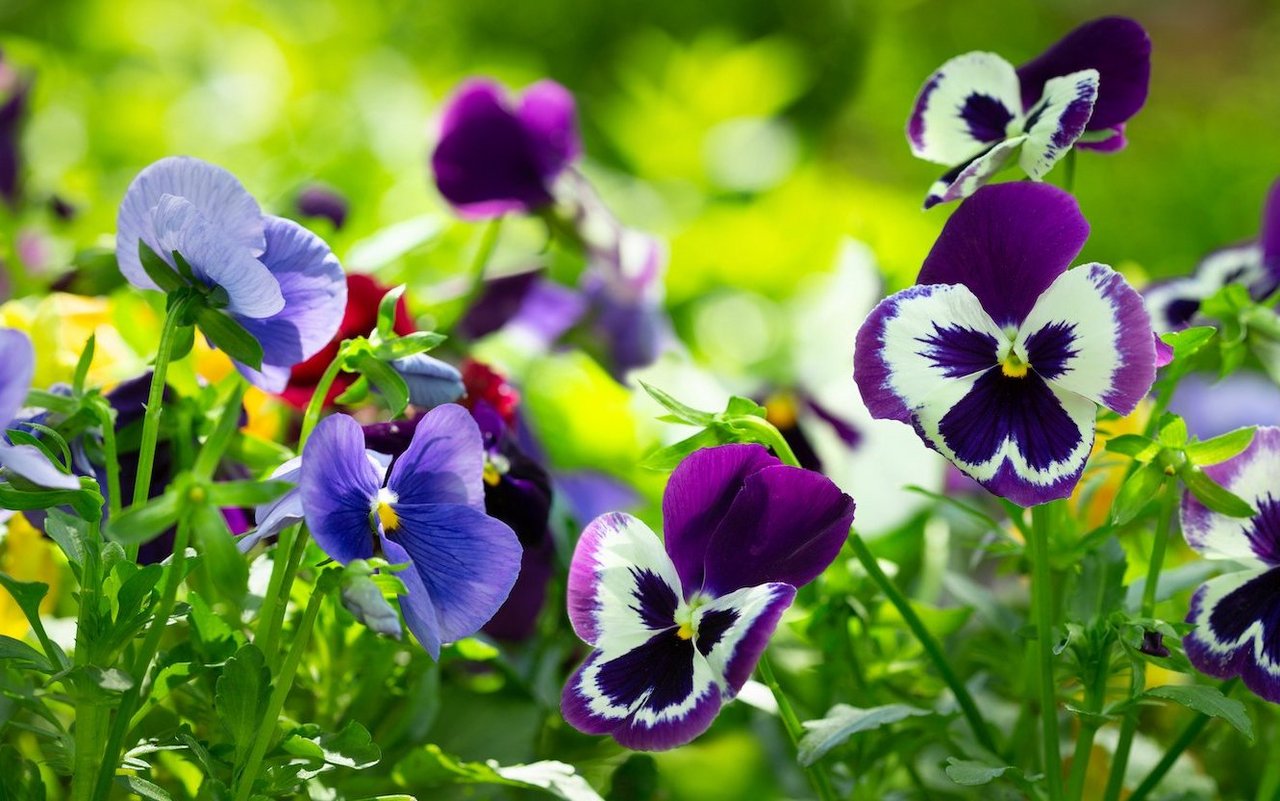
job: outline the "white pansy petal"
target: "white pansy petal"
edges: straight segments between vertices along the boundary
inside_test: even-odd
[[[1024,171],[1035,180],[1041,180],[1073,145],[1083,132],[1091,117],[1099,86],[1099,75],[1096,70],[1088,69],[1050,80],[1046,83],[1042,98],[1028,113],[1026,128],[1027,139],[1023,146],[1019,162]]]
[[[1022,117],[1021,91],[1015,68],[997,54],[983,52],[971,52],[950,59],[928,79],[918,95],[908,124],[907,133],[912,152],[919,158],[950,166],[966,162],[1007,136],[1012,124],[1020,128]]]

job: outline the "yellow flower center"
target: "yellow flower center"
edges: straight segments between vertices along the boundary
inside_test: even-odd
[[[766,411],[766,419],[778,429],[792,429],[796,424],[798,413],[797,407],[794,397],[789,393],[778,393],[768,398],[764,404]]]
[[[393,505],[398,499],[394,493],[386,488],[381,488],[378,493],[374,506],[374,510],[384,531],[392,531],[399,527],[399,517]]]
[[[1011,349],[1007,356],[1001,363],[1001,368],[1003,375],[1007,377],[1020,378],[1025,376],[1029,370],[1029,364],[1023,360]]]
[[[496,486],[500,483],[502,474],[496,466],[491,462],[486,461],[483,470],[483,481],[490,486]]]
[[[688,640],[692,639],[694,632],[690,624],[686,623],[679,626],[676,633],[677,637],[683,640]]]

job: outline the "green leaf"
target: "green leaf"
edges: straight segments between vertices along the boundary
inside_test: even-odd
[[[1254,516],[1257,512],[1248,502],[1232,493],[1215,482],[1203,471],[1193,465],[1186,465],[1177,472],[1189,491],[1203,504],[1211,510],[1228,516],[1244,518]]]
[[[139,255],[142,266],[148,277],[165,293],[169,293],[189,285],[177,272],[143,241],[139,238]]]
[[[1188,443],[1188,431],[1185,421],[1180,417],[1166,411],[1158,422],[1158,431],[1157,438],[1161,445],[1170,448],[1181,448]]]
[[[340,405],[354,405],[362,403],[369,397],[370,391],[369,381],[365,376],[361,375],[343,392],[336,396],[334,402]]]
[[[682,421],[690,425],[704,427],[709,426],[716,422],[716,415],[687,406],[662,390],[640,381],[642,387],[650,397]]]
[[[672,470],[688,455],[699,449],[724,444],[727,440],[717,426],[700,431],[692,436],[651,453],[641,460],[640,467],[651,470],[667,472]]]
[[[1217,329],[1212,326],[1195,326],[1178,331],[1162,334],[1161,339],[1173,348],[1176,360],[1183,360],[1194,354],[1210,341],[1217,334]]]
[[[953,757],[949,757],[945,769],[946,774],[957,784],[964,786],[978,786],[987,784],[1007,774],[1012,778],[1022,779],[1021,771],[1017,768],[1012,766],[994,766],[972,760],[963,760]]]
[[[1250,741],[1254,740],[1253,724],[1245,706],[1242,702],[1225,696],[1215,687],[1204,685],[1164,685],[1144,692],[1143,697],[1168,700],[1208,716],[1223,719],[1239,731]]]
[[[409,402],[409,390],[404,378],[391,366],[370,353],[362,353],[356,360],[355,369],[369,380],[372,385],[377,388],[386,400],[392,413],[397,416],[403,413]]]
[[[265,659],[261,651],[256,645],[250,643],[243,646],[226,662],[216,683],[215,694],[215,707],[220,718],[230,734],[235,748],[235,760],[237,765],[241,764],[252,745],[255,738],[271,692],[271,682]]]
[[[150,500],[142,506],[127,510],[112,518],[107,525],[106,532],[111,539],[124,545],[145,543],[174,525],[177,519],[179,504],[178,494],[173,487],[157,498]]]
[[[297,734],[286,739],[281,745],[285,751],[296,756],[321,761],[328,765],[358,770],[374,766],[381,760],[381,750],[371,739],[369,732],[359,723],[351,721],[339,733],[324,733],[310,737]]]
[[[27,664],[37,670],[47,673],[54,673],[54,668],[45,655],[26,643],[8,636],[0,635],[0,662],[10,660]]]
[[[1111,514],[1113,525],[1124,525],[1132,521],[1151,500],[1159,490],[1165,478],[1163,470],[1156,464],[1147,464],[1136,471],[1125,481],[1117,495],[1112,507]]]
[[[390,340],[396,336],[395,327],[396,314],[398,305],[406,289],[406,285],[400,284],[387,291],[380,301],[378,306],[376,330],[379,337],[384,341]]]
[[[70,463],[70,453],[64,439],[50,428],[41,433],[50,432],[54,435],[47,440],[36,436],[31,431],[25,429],[10,429],[6,433],[10,442],[16,446],[28,446],[33,447],[39,451],[64,475],[70,475],[70,471],[66,465]],[[62,458],[54,451],[55,446],[60,449]]]
[[[443,335],[431,332],[419,332],[399,337],[395,337],[379,343],[373,348],[373,352],[382,360],[389,361],[429,351],[437,346],[447,338]]]
[[[72,387],[74,395],[78,396],[83,393],[88,373],[96,350],[96,333],[92,333],[89,337],[78,359],[73,375]]]
[[[1149,462],[1154,459],[1161,449],[1160,445],[1149,438],[1135,434],[1125,434],[1113,438],[1107,441],[1105,447],[1108,452],[1117,453],[1128,456],[1140,462]]]
[[[1068,602],[1068,618],[1083,623],[1087,623],[1105,618],[1122,607],[1125,594],[1124,581],[1127,565],[1125,552],[1116,537],[1109,537],[1101,546],[1086,553],[1082,560],[1081,569]]]
[[[880,728],[912,717],[933,715],[931,711],[903,704],[892,704],[870,708],[859,708],[843,704],[835,704],[822,719],[805,721],[802,726],[807,730],[798,745],[797,758],[801,765],[807,767],[813,765],[835,747],[842,744],[855,734]]]
[[[192,325],[178,325],[174,331],[174,336],[170,353],[170,360],[175,361],[180,360],[190,353],[194,346],[195,327]]]
[[[88,524],[83,520],[57,508],[52,508],[48,512],[45,522],[45,531],[57,544],[73,567],[82,566],[89,547],[88,538]]]
[[[42,582],[29,582],[17,580],[5,572],[0,572],[0,586],[4,587],[17,604],[32,625],[36,626],[40,624],[40,614],[39,607],[49,590],[49,585]]]
[[[1257,428],[1249,427],[1238,429],[1204,441],[1191,443],[1183,450],[1191,464],[1203,467],[1217,464],[1232,458],[1245,450],[1251,444]]]
[[[767,416],[767,411],[765,407],[748,398],[734,395],[730,397],[722,417],[731,417],[750,416],[763,418]]]
[[[502,766],[492,761],[486,763],[466,762],[443,752],[437,745],[430,744],[410,752],[393,770],[393,777],[398,785],[410,787],[416,790],[453,785],[477,784],[536,789],[565,801],[603,801],[601,797],[570,765],[555,761],[545,761],[526,765]]]
[[[160,786],[139,777],[131,775],[116,775],[115,780],[116,784],[122,787],[128,792],[151,801],[172,801],[172,796]]]
[[[201,566],[208,574],[217,588],[228,598],[241,599],[247,591],[248,563],[236,546],[236,542],[220,509],[207,503],[189,506],[190,521],[197,549],[201,556]]]
[[[255,370],[261,369],[263,356],[262,346],[254,336],[232,317],[225,313],[202,304],[196,307],[195,315],[197,325],[214,346],[223,351],[233,359]]]
[[[251,480],[214,483],[207,488],[207,496],[210,504],[221,508],[238,507],[253,507],[273,501],[295,487],[292,482],[273,480],[256,481]]]

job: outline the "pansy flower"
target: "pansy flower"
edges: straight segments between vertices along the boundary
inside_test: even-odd
[[[688,743],[708,728],[723,703],[735,697],[754,669],[780,619],[800,587],[815,579],[837,556],[853,518],[854,502],[821,474],[783,465],[759,445],[727,445],[693,452],[673,472],[663,500],[665,543],[638,519],[619,513],[606,514],[589,524],[578,543],[569,569],[568,610],[575,633],[595,649],[572,675],[563,691],[562,710],[568,723],[586,733],[612,736],[620,745],[637,750],[662,750]]]
[[[1159,331],[1171,331],[1183,328],[1190,324],[1199,312],[1201,304],[1229,284],[1241,284],[1247,287],[1252,298],[1259,302],[1280,288],[1280,180],[1276,180],[1269,190],[1262,217],[1261,231],[1256,239],[1216,250],[1202,260],[1192,275],[1154,283],[1145,290],[1144,297],[1152,316],[1153,323]]]
[[[1109,151],[1124,147],[1124,123],[1145,104],[1150,74],[1150,39],[1139,24],[1127,18],[1111,17],[1091,21],[1074,30],[1040,56],[1018,69],[993,52],[972,52],[952,58],[928,78],[917,97],[906,131],[913,155],[950,168],[927,193],[925,208],[966,197],[996,174],[1017,153],[1019,167],[1032,179],[1040,181],[1075,144]]]
[[[1067,270],[1087,238],[1088,226],[1072,196],[1050,185],[1019,182],[982,188],[951,216],[923,265],[917,284],[882,301],[865,321],[856,338],[854,378],[871,415],[911,424],[923,440],[992,492],[1026,507],[1069,496],[1079,479],[1093,443],[1097,408],[1100,404],[1122,415],[1132,412],[1154,381],[1155,348],[1149,320],[1140,296],[1110,267],[1094,263]]]
[[[178,273],[175,251],[189,264],[195,279],[221,294],[224,310],[262,345],[263,357],[260,369],[236,362],[237,369],[256,386],[273,393],[284,390],[293,366],[315,355],[334,335],[346,304],[346,283],[339,263],[322,240],[294,221],[263,214],[257,202],[232,174],[221,168],[190,157],[171,157],[160,160],[141,171],[128,188],[118,214],[116,255],[121,270],[128,282],[141,289],[160,289],[142,266],[138,243],[144,243]]]
[[[535,211],[553,203],[552,189],[560,174],[582,154],[573,96],[562,86],[550,80],[531,85],[513,105],[503,87],[488,79],[471,79],[460,86],[443,111],[438,143],[430,159],[439,192],[463,218],[477,219]]]
[[[433,658],[438,658],[441,645],[474,634],[492,617],[508,596],[519,571],[522,547],[510,527],[485,513],[483,447],[479,429],[467,410],[449,403],[431,410],[419,420],[408,448],[383,472],[369,459],[361,426],[348,415],[333,415],[321,421],[306,444],[300,468],[301,502],[308,526],[320,547],[340,564],[380,556],[392,564],[409,564],[397,574],[408,590],[399,598],[406,624]]]
[[[37,485],[48,488],[74,490],[80,487],[79,478],[64,472],[54,465],[39,448],[29,444],[13,444],[3,432],[14,426],[31,388],[35,364],[34,348],[26,334],[14,329],[0,328],[0,467]]]
[[[1228,461],[1204,468],[1209,477],[1252,505],[1258,514],[1250,518],[1233,518],[1211,511],[1187,492],[1181,504],[1181,523],[1187,543],[1204,557],[1242,564],[1247,568],[1212,578],[1195,592],[1187,619],[1197,627],[1183,639],[1188,658],[1200,671],[1218,678],[1240,677],[1248,688],[1268,701],[1280,703],[1280,427],[1259,427],[1248,449]]]

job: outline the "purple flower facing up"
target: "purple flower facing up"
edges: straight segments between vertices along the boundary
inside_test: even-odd
[[[476,633],[495,613],[507,597],[518,575],[522,546],[509,526],[485,514],[483,480],[484,452],[478,427],[466,409],[449,403],[429,411],[417,424],[410,446],[385,471],[378,468],[366,450],[364,433],[353,418],[339,414],[322,420],[307,443],[301,461],[300,498],[308,526],[320,547],[340,564],[380,556],[392,564],[409,564],[397,574],[408,590],[399,599],[407,625],[431,656],[437,659],[442,645]]]
[[[586,733],[612,736],[620,745],[637,750],[662,750],[688,743],[709,727],[723,702],[733,699],[751,674],[780,619],[800,587],[816,578],[837,556],[853,519],[854,502],[823,475],[782,465],[759,445],[727,445],[694,452],[672,474],[663,501],[665,544],[639,520],[622,513],[608,513],[589,524],[578,543],[569,569],[568,610],[576,634],[595,648],[569,680],[562,697],[562,711],[568,723]]]
[[[1092,21],[1077,28],[1037,58],[1017,69],[995,53],[971,52],[951,59],[929,77],[917,97],[907,128],[907,138],[915,156],[950,168],[929,190],[924,207],[967,197],[997,173],[1018,153],[1018,164],[1031,179],[1041,180],[1074,145],[1112,152],[1124,146],[1124,123],[1144,105],[1149,84],[1151,43],[1145,31],[1134,20],[1112,17]]]
[[[80,487],[78,478],[62,471],[50,461],[39,448],[29,444],[13,445],[3,431],[14,426],[31,387],[35,363],[34,347],[25,333],[12,329],[0,328],[0,467],[37,485],[48,488],[74,490]]]
[[[1201,671],[1217,678],[1241,677],[1247,687],[1266,700],[1280,704],[1280,428],[1259,428],[1249,447],[1231,460],[1205,468],[1205,472],[1218,483],[1250,503],[1258,513],[1252,518],[1231,518],[1205,508],[1190,492],[1183,496],[1180,519],[1187,543],[1206,558],[1227,560],[1247,567],[1209,580],[1195,592],[1187,619],[1197,627],[1183,639],[1188,659]]]
[[[882,301],[864,323],[855,340],[854,379],[872,416],[912,424],[924,441],[993,493],[1026,507],[1069,496],[1080,477],[1093,442],[1098,404],[1127,415],[1149,391],[1154,379],[1155,349],[1149,320],[1140,296],[1112,269],[1098,263],[1067,269],[1087,238],[1088,226],[1071,195],[1049,185],[1022,182],[986,187],[964,202],[948,221],[923,266],[916,285]]]
[[[573,96],[562,86],[552,81],[541,81],[529,87],[515,104],[510,103],[502,86],[488,79],[472,79],[461,85],[444,109],[438,143],[430,159],[439,191],[462,217],[476,219],[534,211],[552,204],[555,180],[582,154]]]
[[[1145,290],[1144,298],[1158,331],[1176,331],[1191,324],[1199,312],[1201,304],[1229,284],[1243,284],[1255,300],[1261,301],[1280,288],[1280,179],[1271,185],[1265,204],[1259,236],[1253,240],[1216,250],[1200,261],[1192,275],[1154,283]]]
[[[274,394],[284,390],[292,367],[320,351],[336,333],[346,307],[347,285],[340,265],[325,242],[292,220],[263,214],[256,201],[230,172],[192,157],[169,157],[148,166],[133,180],[120,207],[117,225],[117,260],[126,279],[139,289],[159,289],[142,267],[138,242],[145,243],[176,271],[175,250],[189,263],[197,281],[226,293],[224,310],[260,342],[264,351],[261,370],[236,362],[237,369],[255,385]]]

